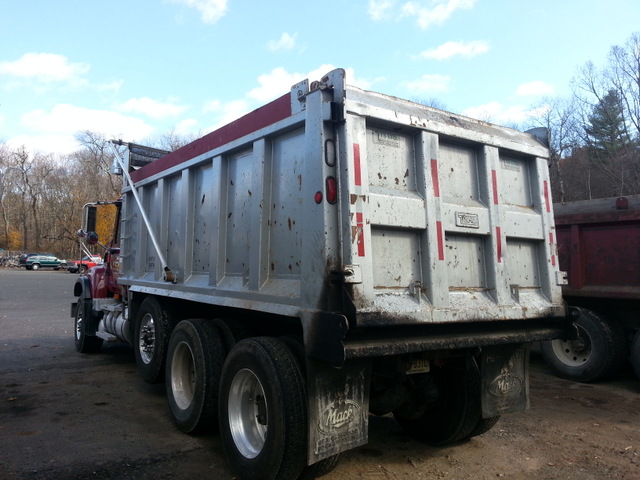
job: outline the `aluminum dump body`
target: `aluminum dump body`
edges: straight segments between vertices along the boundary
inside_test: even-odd
[[[286,95],[131,174],[162,255],[157,252],[129,186],[125,184],[121,234],[121,267],[119,282],[130,290],[303,319],[325,312],[339,313],[347,319],[348,328],[526,320],[564,316],[547,162],[548,148],[532,135],[459,116],[400,99],[347,86],[343,70],[335,70],[318,82],[300,82]],[[176,282],[166,282],[163,273],[169,268]]]

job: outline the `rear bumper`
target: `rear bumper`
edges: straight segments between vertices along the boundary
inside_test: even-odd
[[[546,318],[523,320],[509,320],[440,324],[429,324],[377,327],[349,330],[347,318],[338,314],[321,313],[313,316],[310,326],[305,332],[305,339],[308,355],[313,358],[339,366],[351,359],[374,357],[392,356],[429,351],[447,351],[515,344],[523,344],[560,338],[571,338],[575,329],[571,320],[567,317]]]

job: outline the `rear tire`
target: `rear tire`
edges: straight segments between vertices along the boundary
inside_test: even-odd
[[[95,336],[87,335],[85,331],[86,329],[86,324],[83,311],[83,301],[81,300],[77,303],[74,323],[75,339],[75,346],[77,351],[81,353],[95,353],[100,350],[104,339]]]
[[[481,414],[480,381],[479,369],[474,358],[469,358],[465,362],[441,367],[434,367],[430,373],[433,377],[433,382],[437,390],[437,396],[425,405],[419,405],[413,402],[393,411],[394,417],[405,430],[419,441],[436,446],[458,442],[475,435],[483,433],[493,426],[488,421],[484,423]]]
[[[632,342],[631,353],[631,362],[638,377],[640,378],[640,330],[636,333]]]
[[[472,431],[466,438],[470,438],[484,434],[490,430],[496,425],[500,418],[500,416],[494,416],[496,417],[485,418],[481,418],[476,425]]]
[[[557,376],[577,382],[592,382],[612,376],[622,367],[627,355],[627,342],[623,328],[615,320],[605,320],[593,311],[585,309],[577,309],[580,314],[576,322],[578,330],[578,337],[574,340],[565,340],[557,339],[541,343],[541,352],[546,361]]]
[[[164,381],[166,353],[171,333],[175,323],[172,315],[155,297],[149,296],[144,299],[137,314],[135,327],[133,344],[138,372],[146,383],[160,383]]]
[[[243,340],[232,349],[225,362],[221,379],[219,417],[221,438],[226,456],[235,475],[244,480],[296,480],[306,467],[307,447],[307,411],[304,378],[295,356],[283,342],[274,338],[261,337]]]
[[[302,473],[298,478],[298,480],[313,480],[317,478],[321,477],[329,473],[334,470],[338,463],[340,458],[340,454],[336,454],[324,459],[319,461],[312,465],[305,467]]]
[[[218,398],[219,384],[222,368],[226,353],[219,331],[206,318],[181,321],[175,328],[168,345],[166,371],[166,389],[169,407],[173,420],[179,429],[187,433],[199,433],[214,429],[217,424]]]
[[[35,263],[33,264],[32,264],[30,269],[36,271],[34,270],[38,270],[40,267],[40,265],[36,263]]]

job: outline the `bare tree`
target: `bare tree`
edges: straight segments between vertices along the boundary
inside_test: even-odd
[[[559,97],[555,98],[546,98],[533,110],[539,114],[531,119],[531,127],[544,127],[549,130],[550,144],[550,155],[549,164],[551,171],[554,198],[562,202],[573,199],[577,196],[572,186],[573,182],[566,179],[574,173],[570,170],[566,171],[566,162],[561,161],[570,156],[575,149],[580,145],[578,120],[576,114],[576,104],[572,97],[566,98]]]
[[[606,74],[612,86],[617,92],[624,107],[627,122],[625,125],[631,130],[627,132],[630,137],[640,138],[640,32],[632,34],[624,47],[620,46],[616,46],[612,47],[609,57],[609,67]]]
[[[196,133],[189,135],[176,133],[175,129],[173,129],[164,133],[159,136],[148,139],[144,143],[156,148],[172,152],[193,141],[202,136],[200,133]]]
[[[634,194],[640,193],[640,68],[640,33],[632,34],[626,45],[612,47],[605,66],[599,68],[591,61],[580,68],[572,83],[573,100],[547,100],[545,114],[537,119],[537,124],[546,126],[551,130],[552,148],[551,174],[556,198],[567,200]]]

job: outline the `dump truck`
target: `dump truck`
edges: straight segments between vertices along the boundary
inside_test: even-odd
[[[77,279],[72,307],[76,348],[85,353],[98,351],[104,341],[127,341],[133,348],[139,373],[146,382],[165,382],[170,415],[178,428],[189,433],[217,427],[229,466],[239,480],[315,478],[333,469],[341,452],[367,443],[369,416],[390,414],[416,439],[436,446],[484,434],[502,415],[528,408],[529,346],[532,342],[571,337],[573,328],[562,300],[554,221],[544,131],[525,133],[347,85],[344,71],[338,68],[319,79],[301,81],[279,98],[173,152],[146,151],[138,145],[116,141],[116,172],[123,175],[122,197],[116,201],[88,204],[81,236],[92,245],[101,244],[93,225],[106,205],[117,210],[113,239],[104,242],[105,262]]]
[[[575,319],[578,335],[572,339],[557,339],[541,344],[541,350],[548,363],[559,376],[576,381],[591,382],[607,378],[619,373],[629,358],[640,378],[640,195],[576,201],[554,204],[560,268],[567,272],[568,284],[562,287],[564,297]]]

